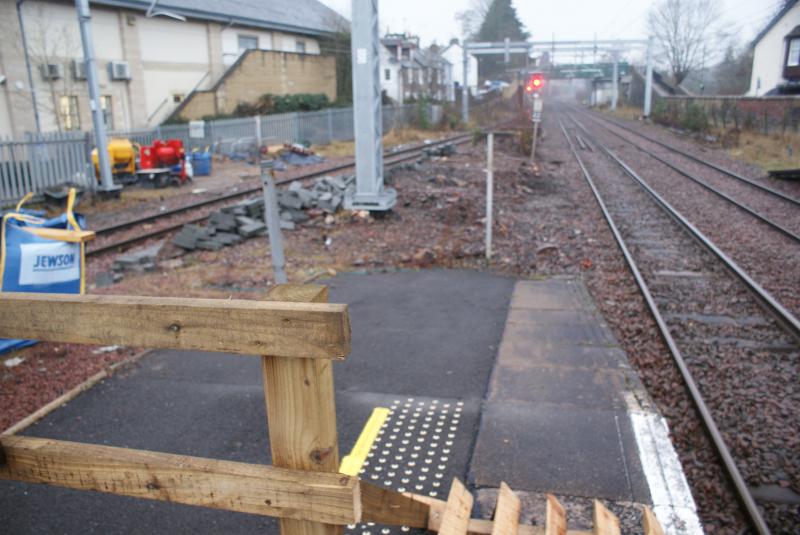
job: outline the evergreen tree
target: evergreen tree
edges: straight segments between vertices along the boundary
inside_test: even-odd
[[[476,40],[484,42],[501,42],[508,38],[512,41],[525,41],[529,36],[520,20],[511,0],[493,0],[476,36]],[[511,56],[511,62],[506,64],[502,55],[496,56],[479,56],[479,74],[481,79],[490,79],[494,77],[499,77],[508,70],[526,66],[526,58],[517,55]]]

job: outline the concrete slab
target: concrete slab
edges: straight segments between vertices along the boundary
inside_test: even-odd
[[[643,389],[610,331],[579,282],[572,280],[521,281],[516,284],[497,361],[491,380],[470,474],[478,487],[497,487],[503,480],[517,490],[555,493],[650,503],[647,485],[637,453],[636,442],[627,414],[631,403]]]
[[[645,480],[641,476],[635,440],[625,411],[613,411],[524,403],[489,403],[484,410],[479,438],[471,467],[475,485],[479,487],[497,487],[502,480],[514,489],[530,491],[542,490],[560,494],[649,503],[650,498]]]

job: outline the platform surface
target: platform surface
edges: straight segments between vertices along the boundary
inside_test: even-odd
[[[603,498],[618,501],[649,503],[650,495],[639,459],[636,440],[628,415],[629,403],[642,389],[636,375],[630,368],[626,357],[581,284],[575,280],[551,279],[544,281],[520,281],[516,284],[496,364],[491,378],[471,468],[472,480],[477,487],[497,487],[503,480],[516,490]]]
[[[345,274],[323,282],[330,288],[330,301],[349,304],[353,334],[352,353],[344,363],[334,364],[340,455],[348,454],[375,406],[392,409],[360,476],[373,483],[444,499],[453,476],[478,488],[497,487],[502,479],[517,491],[541,491],[651,503],[640,460],[641,436],[633,436],[627,396],[639,386],[623,354],[580,283],[573,280],[520,281],[473,271],[427,270],[365,275]],[[24,432],[28,435],[264,464],[270,462],[260,365],[256,357],[158,350],[130,368],[101,383]],[[0,481],[0,525],[6,533],[110,534],[121,533],[278,533],[277,523],[269,518],[57,488]],[[357,526],[346,533],[407,533],[400,530]],[[641,427],[661,425],[647,415]],[[671,492],[662,499],[673,513]],[[650,458],[664,458],[654,444]]]

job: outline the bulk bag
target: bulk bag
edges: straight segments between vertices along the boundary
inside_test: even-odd
[[[18,204],[15,212],[4,214],[2,221],[2,250],[0,254],[1,292],[18,292],[80,294],[85,292],[85,242],[94,238],[94,232],[83,230],[85,223],[84,217],[73,213],[75,190],[70,188],[65,213],[56,218],[46,219],[26,214],[21,207],[33,194],[29,194]],[[0,339],[0,353],[30,345],[33,341]]]

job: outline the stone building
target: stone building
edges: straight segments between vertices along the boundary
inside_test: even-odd
[[[228,84],[226,94],[214,98],[218,108],[227,110],[238,97],[234,86],[260,81],[232,74],[229,70],[241,67],[240,55],[252,49],[269,52],[256,54],[262,64],[249,69],[261,76],[274,69],[262,92],[298,93],[313,90],[335,99],[335,62],[320,60],[320,39],[349,26],[349,22],[316,0],[159,0],[153,9],[151,0],[91,0],[92,27],[102,103],[108,127],[113,130],[142,128],[158,124],[170,115],[191,94]],[[26,0],[19,5],[14,1],[0,1],[0,136],[19,136],[36,129],[17,8],[22,14],[42,132],[91,129],[90,101],[82,63],[83,55],[74,2],[65,0]],[[334,80],[332,88],[319,82],[323,80]]]

